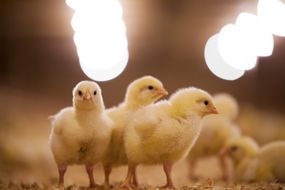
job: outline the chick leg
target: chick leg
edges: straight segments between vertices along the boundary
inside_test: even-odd
[[[165,185],[159,188],[168,188],[175,189],[172,179],[171,174],[172,168],[172,164],[170,163],[164,163],[163,165],[164,173],[165,171],[167,181],[166,185]]]
[[[189,165],[188,170],[189,181],[190,180],[195,181],[199,180],[198,179],[194,174],[196,164],[196,160],[191,160],[193,159],[189,160],[188,167]]]
[[[219,161],[220,167],[222,171],[222,180],[227,181],[228,181],[229,178],[228,173],[228,169],[226,161],[225,155],[219,155]]]
[[[134,175],[135,175],[136,166],[138,165],[129,163],[128,166],[128,171],[127,176],[124,181],[121,185],[121,188],[131,189],[132,187],[132,183],[131,179],[132,180]]]
[[[90,184],[90,188],[95,188],[97,186],[94,180],[93,171],[93,165],[86,165],[86,170],[89,178]]]
[[[138,182],[137,175],[137,171],[135,168],[134,173],[132,181],[132,184],[134,187],[138,187]]]
[[[63,187],[64,185],[64,175],[67,169],[67,165],[61,164],[63,165],[58,165],[59,178],[59,182],[58,187]]]
[[[105,166],[104,164],[104,168],[105,180],[104,185],[105,187],[109,187],[110,186],[109,181],[109,177],[112,170],[112,165],[108,164],[106,164]]]

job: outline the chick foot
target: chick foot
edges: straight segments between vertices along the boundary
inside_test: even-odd
[[[127,176],[125,180],[121,185],[120,187],[126,189],[130,189],[134,188],[134,184],[132,183],[132,179],[134,179],[134,177],[136,169],[136,165],[132,164],[128,164],[128,171]]]
[[[172,165],[171,163],[164,163],[163,166],[164,171],[166,175],[167,181],[166,185],[160,187],[160,188],[164,188],[164,189],[166,188],[175,189],[175,185],[174,187],[172,179],[171,177]]]
[[[94,177],[93,174],[93,165],[86,165],[86,171],[87,171],[90,183],[89,188],[93,189],[96,188],[103,187],[95,183]]]

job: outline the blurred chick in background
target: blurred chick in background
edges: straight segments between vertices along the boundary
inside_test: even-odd
[[[235,180],[239,182],[262,182],[260,181],[269,182],[285,182],[285,166],[284,162],[285,158],[285,141],[278,141],[269,143],[260,148],[255,141],[251,137],[244,136],[233,139],[227,143],[222,152],[222,154],[229,156],[232,160],[234,164]]]
[[[284,140],[285,140],[285,119],[284,114],[279,113],[266,110],[262,110],[255,107],[251,105],[246,105],[242,107],[242,108],[238,118],[238,122],[240,126],[240,128],[243,134],[249,136],[253,138],[261,145],[266,144],[273,141]]]
[[[85,165],[90,181],[90,187],[95,187],[96,186],[93,175],[93,166],[101,160],[109,144],[111,135],[112,122],[106,114],[100,87],[95,82],[87,81],[82,81],[76,85],[76,86],[73,90],[73,107],[63,108],[58,114],[53,117],[52,126],[52,130],[50,136],[50,146],[58,167],[59,177],[59,187],[63,187],[64,181],[64,175],[69,165],[76,164]]]
[[[123,134],[125,128],[128,123],[132,117],[132,114],[139,109],[143,107],[153,103],[164,96],[166,96],[168,93],[164,88],[162,83],[157,79],[151,76],[144,76],[134,81],[128,86],[124,101],[119,106],[108,109],[107,113],[111,118],[114,122],[114,127],[112,131],[112,135],[111,142],[105,155],[103,161],[105,176],[105,186],[109,186],[109,177],[111,172],[112,166],[127,165],[127,159],[124,147]],[[133,185],[137,186],[137,179],[135,174],[133,180]]]
[[[145,107],[136,112],[133,116],[125,131],[124,138],[125,147],[128,159],[128,173],[125,180],[121,186],[127,188],[131,188],[132,184],[131,181],[135,173],[136,167],[140,164],[163,164],[164,171],[166,175],[167,182],[164,188],[172,188],[174,187],[171,176],[172,165],[186,156],[195,142],[200,132],[200,124],[203,117],[210,114],[216,114],[217,112],[210,95],[205,91],[195,88],[186,88],[176,92],[168,101],[163,101]]]
[[[228,94],[217,94],[213,96],[214,102],[219,113],[218,115],[211,115],[203,119],[201,133],[195,145],[192,149],[188,156],[189,166],[189,176],[190,180],[195,180],[198,178],[194,175],[195,167],[196,163],[199,159],[211,156],[219,156],[219,161],[222,172],[222,177],[224,180],[228,179],[228,169],[227,164],[225,158],[221,155],[219,155],[219,152],[223,147],[228,140],[238,136],[240,136],[240,131],[237,125],[232,121],[236,119],[238,113],[239,107],[237,102],[234,97]]]

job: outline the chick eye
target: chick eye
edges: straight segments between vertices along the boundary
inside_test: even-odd
[[[96,89],[93,94],[96,95],[97,93]]]
[[[154,87],[150,85],[151,86],[148,86],[149,91],[150,90],[153,90],[154,88]]]
[[[204,103],[206,106],[210,103],[206,100],[205,99]]]
[[[81,96],[83,95],[81,94],[83,94],[81,90],[78,90],[78,95]]]
[[[232,151],[233,151],[233,152],[238,150],[238,147],[237,146],[233,146],[229,149]]]

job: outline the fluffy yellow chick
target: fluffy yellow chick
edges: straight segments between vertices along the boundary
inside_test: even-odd
[[[238,138],[235,138],[228,142],[224,149],[223,148],[222,154],[228,155],[233,161],[234,165],[235,176],[235,180],[241,182],[258,182],[262,181],[271,182],[285,182],[285,167],[284,163],[285,157],[285,141],[277,141],[269,143],[260,148],[254,140],[249,137],[243,136]]]
[[[53,117],[51,134],[49,143],[56,162],[58,167],[59,177],[59,187],[63,187],[64,181],[64,175],[68,166],[74,164],[85,165],[90,181],[90,187],[94,187],[96,186],[93,175],[93,165],[101,160],[109,144],[111,135],[112,122],[106,114],[100,87],[95,82],[87,81],[83,81],[78,83],[73,90],[73,107],[68,107],[63,109]]]
[[[226,117],[231,120],[235,120],[237,118],[239,111],[239,106],[237,100],[231,95],[227,93],[218,93],[220,94],[216,94],[213,96],[216,107],[218,110],[220,115],[222,115]]]
[[[222,149],[225,144],[229,139],[234,138],[240,136],[240,131],[238,126],[236,126],[232,120],[236,118],[238,114],[238,106],[237,102],[231,95],[222,93],[224,94],[218,94],[213,96],[214,102],[219,113],[218,115],[211,115],[203,119],[201,133],[195,145],[192,149],[188,156],[189,166],[189,179],[194,180],[197,178],[193,175],[195,167],[197,161],[202,158],[212,156],[218,156],[221,169],[222,169],[222,177],[224,180],[228,179],[228,170],[225,159],[222,155],[219,155],[219,151]]]
[[[158,103],[147,106],[137,111],[133,116],[125,131],[124,138],[125,147],[128,159],[128,173],[126,178],[121,187],[131,188],[131,180],[134,174],[136,167],[140,164],[162,164],[168,181],[164,187],[174,188],[171,176],[172,165],[186,156],[198,137],[201,128],[200,125],[202,118],[207,115],[217,113],[211,97],[207,92],[196,88],[187,88],[178,91],[167,101],[162,101]]]
[[[127,159],[124,147],[123,136],[123,132],[133,113],[139,109],[156,101],[164,96],[166,96],[168,93],[164,88],[162,83],[157,79],[151,76],[144,76],[134,81],[128,86],[124,102],[123,102],[118,106],[107,110],[107,114],[111,117],[114,122],[114,127],[112,131],[112,135],[111,142],[105,155],[103,161],[104,168],[105,174],[105,185],[109,187],[109,176],[111,172],[112,166],[118,166],[127,164]],[[132,183],[137,186],[137,180],[135,175]]]

